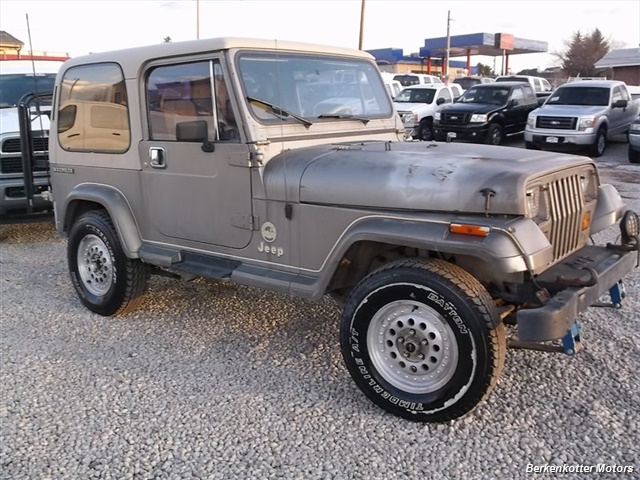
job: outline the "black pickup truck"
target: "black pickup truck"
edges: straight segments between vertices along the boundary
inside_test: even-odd
[[[530,85],[522,82],[504,82],[498,83],[479,84],[470,88],[453,103],[442,107],[434,114],[434,133],[436,141],[445,141],[446,137],[476,142],[482,142],[494,145],[501,144],[505,136],[517,134],[524,131],[528,114],[539,106],[539,100]]]

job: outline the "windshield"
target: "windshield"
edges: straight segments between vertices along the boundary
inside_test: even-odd
[[[471,78],[456,78],[453,83],[460,85],[462,89],[466,90],[472,87],[473,86],[481,83],[481,79]]]
[[[414,75],[396,75],[393,79],[400,82],[400,84],[404,87],[419,84],[420,80],[418,76]]]
[[[420,103],[431,104],[433,101],[435,96],[436,90],[431,88],[427,89],[423,88],[405,88],[395,97],[394,102],[399,103]]]
[[[54,86],[56,74],[23,74],[6,74],[0,76],[0,108],[11,107],[17,106],[22,96],[28,93],[35,92],[43,93],[52,91]]]
[[[458,99],[458,102],[466,103],[487,104],[503,105],[507,103],[510,91],[510,89],[508,88],[498,86],[482,87],[477,86],[469,89]]]
[[[568,105],[591,106],[607,106],[609,103],[609,95],[610,91],[608,88],[590,87],[561,87],[551,94],[545,104],[556,105]]]
[[[274,114],[274,109],[265,105],[275,106],[280,110],[305,119],[330,118],[347,118],[351,115],[361,118],[388,118],[392,113],[391,102],[375,65],[365,60],[337,58],[318,55],[274,53],[247,53],[239,55],[238,66],[245,98],[252,98],[248,102],[249,109],[257,119],[263,122],[291,122],[296,120],[280,115]]]

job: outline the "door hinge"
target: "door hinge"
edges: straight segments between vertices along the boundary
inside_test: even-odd
[[[257,216],[250,215],[244,214],[231,214],[231,222],[232,226],[249,230],[257,230],[258,228],[259,220]]]

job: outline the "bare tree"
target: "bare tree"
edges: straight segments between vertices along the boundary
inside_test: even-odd
[[[495,75],[492,69],[489,65],[485,65],[481,63],[478,63],[477,66],[478,75],[483,76],[491,76]]]
[[[580,31],[575,32],[570,40],[565,41],[565,51],[551,53],[560,60],[562,68],[568,76],[594,77],[602,75],[604,70],[595,68],[595,63],[607,54],[611,47],[611,41],[605,38],[597,27],[594,31],[587,35],[582,35]]]

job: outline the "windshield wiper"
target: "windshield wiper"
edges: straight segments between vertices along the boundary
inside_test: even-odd
[[[355,116],[351,114],[321,114],[316,118],[324,118],[345,119],[349,119],[361,121],[366,125],[370,120],[371,119]]]
[[[247,96],[247,101],[258,103],[264,106],[268,107],[270,112],[280,117],[291,117],[297,120],[301,123],[307,128],[313,124],[305,118],[284,109],[279,106],[270,103],[255,97]]]

